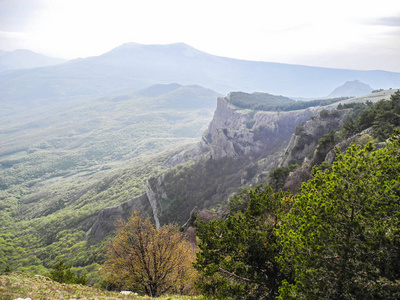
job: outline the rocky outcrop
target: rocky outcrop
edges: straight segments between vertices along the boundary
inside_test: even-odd
[[[162,204],[162,199],[168,199],[167,195],[166,194],[164,185],[165,183],[165,179],[164,181],[165,174],[163,174],[155,178],[151,178],[148,182],[146,189],[146,192],[148,200],[151,206],[156,227],[159,228],[160,226],[160,217],[162,214],[163,209]]]
[[[327,133],[332,130],[337,130],[342,126],[343,122],[350,112],[349,110],[331,110],[333,111],[322,110],[319,114],[314,116],[304,123],[297,127],[290,140],[286,149],[285,154],[278,167],[286,167],[292,164],[302,164],[307,155],[313,151],[318,144],[319,139],[323,137]]]
[[[281,112],[254,111],[248,110],[238,110],[231,106],[225,98],[218,98],[217,109],[207,131],[206,131],[198,147],[204,151],[209,151],[210,155],[213,159],[219,159],[225,157],[231,157],[235,158],[245,156],[254,159],[265,157],[281,147],[283,143],[287,142],[291,136],[295,127],[305,121],[318,112],[319,108],[311,108],[297,111]]]
[[[112,230],[117,219],[126,217],[134,209],[138,209],[151,216],[157,227],[169,222],[178,222],[181,226],[188,220],[195,205],[202,211],[208,207],[220,204],[243,186],[252,183],[264,182],[270,172],[275,169],[296,127],[323,109],[314,107],[303,110],[283,112],[258,111],[238,109],[229,104],[226,98],[218,98],[218,102],[214,117],[199,143],[170,158],[167,163],[171,167],[170,171],[149,180],[147,186],[145,194],[119,206],[105,209],[98,216],[95,223],[86,235],[96,238],[101,236]]]
[[[137,210],[141,212],[143,215],[147,215],[152,218],[152,212],[149,208],[149,201],[147,195],[143,193],[143,195],[133,198],[123,204],[103,209],[96,218],[91,228],[86,232],[85,236],[85,240],[92,239],[97,240],[102,238],[115,229],[116,225],[119,220],[126,220],[131,213]]]

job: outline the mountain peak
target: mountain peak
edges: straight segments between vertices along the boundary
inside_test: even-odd
[[[125,43],[113,49],[113,50],[122,49],[131,49],[139,47],[144,46],[143,44],[132,42],[127,42],[129,43]]]
[[[181,55],[189,57],[199,56],[207,54],[200,51],[187,44],[183,43],[158,44],[143,44],[131,42],[132,43],[126,43],[113,49],[104,55],[112,54],[117,55],[123,53],[127,54],[136,51],[142,52],[144,51],[150,53],[167,53],[175,55]]]
[[[347,81],[342,85],[338,87],[334,90],[327,96],[330,98],[340,97],[355,96],[360,96],[371,93],[372,89],[369,85],[362,82],[358,80],[354,80],[352,81]]]

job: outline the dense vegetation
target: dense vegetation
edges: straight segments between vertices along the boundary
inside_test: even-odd
[[[242,92],[231,92],[225,99],[230,103],[240,108],[246,109],[266,111],[288,111],[305,109],[310,107],[321,106],[326,106],[349,98],[346,97],[334,98],[330,99],[326,99],[307,101],[296,101],[292,99],[282,96],[278,96],[265,93],[254,93],[250,94]]]
[[[399,256],[400,250],[400,195],[399,190],[400,180],[400,136],[394,136],[384,149],[373,151],[373,147],[370,143],[362,149],[353,145],[344,156],[338,152],[337,160],[331,170],[321,171],[315,167],[313,174],[314,178],[306,183],[298,194],[294,196],[280,192],[275,193],[269,188],[259,187],[249,191],[249,203],[244,212],[238,211],[232,214],[226,219],[207,223],[201,222],[197,224],[198,234],[201,241],[196,265],[203,278],[198,285],[207,294],[223,299],[231,298],[262,299],[353,299],[398,299],[400,292]]]
[[[384,140],[392,133],[394,129],[400,126],[400,92],[398,91],[392,95],[391,100],[383,100],[379,101],[373,105],[370,102],[365,104],[359,104],[354,107],[357,109],[358,114],[357,118],[348,119],[345,123],[343,129],[343,133],[345,138],[369,128],[373,129],[372,133],[373,137],[380,141]],[[344,105],[338,108],[346,108]]]
[[[237,299],[272,299],[277,295],[278,290],[286,276],[281,270],[274,256],[279,255],[280,249],[277,244],[274,230],[277,223],[277,214],[286,204],[290,200],[289,195],[281,192],[274,194],[270,188],[264,186],[260,186],[254,189],[243,191],[240,195],[249,197],[249,203],[244,212],[240,211],[232,214],[225,220],[215,220],[208,223],[204,222],[197,222],[198,236],[200,240],[198,256],[195,266],[201,274],[198,286],[205,294],[214,296],[221,300],[230,298]]]
[[[376,150],[369,141],[379,141],[388,137],[398,125],[397,112],[400,92],[396,92],[389,101],[380,101],[374,105],[370,103],[355,105],[354,115],[359,115],[352,122],[356,127],[352,134],[370,127],[372,136],[363,134],[358,141],[365,147],[351,145],[345,155],[336,149],[336,161],[330,166],[314,157],[311,165],[320,164],[320,168],[315,166],[312,172],[312,179],[304,183],[300,191],[294,195],[276,189],[283,186],[289,172],[294,170],[296,166],[278,169],[270,174],[269,183],[274,185],[275,191],[264,185],[244,190],[230,200],[230,213],[227,218],[208,222],[196,222],[200,241],[196,267],[202,276],[197,286],[206,294],[221,299],[397,299],[400,295],[400,230],[400,138],[398,130],[383,149]],[[349,136],[348,127],[344,127],[339,133],[331,131],[320,140],[318,147],[325,153],[337,143]]]
[[[230,214],[226,219],[198,224],[198,231],[201,243],[196,266],[202,277],[196,284],[204,293],[221,298],[269,298],[280,297],[317,298],[325,294],[335,298],[367,297],[367,292],[377,298],[394,298],[398,296],[397,257],[399,241],[398,224],[398,142],[396,137],[384,150],[372,151],[370,144],[363,149],[352,147],[346,156],[337,151],[337,161],[334,166],[324,163],[324,158],[334,145],[370,127],[372,131],[355,140],[360,144],[384,141],[400,123],[400,93],[396,92],[390,101],[352,105],[353,113],[340,132],[330,131],[319,142],[317,153],[311,160],[311,165],[320,165],[312,174],[312,178],[296,196],[279,190],[298,166],[290,166],[271,173],[269,180],[271,187],[265,186],[244,190],[230,201]],[[75,164],[62,164],[63,160],[54,159],[56,167],[48,169],[47,158],[67,152],[57,153],[57,144],[51,144],[50,148],[39,148],[30,153],[25,151],[7,152],[1,161],[4,176],[0,214],[1,221],[0,246],[0,270],[19,270],[51,275],[56,280],[68,282],[83,282],[87,279],[89,283],[101,283],[98,271],[105,259],[102,244],[84,240],[91,221],[102,208],[119,204],[144,191],[146,180],[161,170],[168,155],[144,156],[123,160],[121,164],[110,164],[111,157],[99,155],[105,160],[91,166],[83,164],[77,173]],[[165,221],[187,221],[180,218],[184,209],[186,215],[197,203],[192,200],[198,198],[208,199],[204,207],[218,204],[238,187],[243,179],[251,180],[257,171],[257,166],[246,160],[208,160],[203,164],[187,163],[165,174],[173,185],[165,187],[168,198],[174,200],[165,204]],[[356,215],[361,218],[347,223],[341,219],[332,217],[331,224],[322,225],[328,213],[319,215],[322,198],[327,204],[324,210],[344,215],[335,205],[345,208],[349,203],[361,211]],[[344,180],[363,180],[365,175],[364,186],[357,187],[358,182],[346,189],[341,189]],[[27,160],[23,155],[39,153],[36,163]],[[346,199],[351,190],[365,198]],[[343,277],[333,275],[338,270],[336,264],[345,270]],[[122,97],[108,102],[119,103],[130,99]],[[320,279],[330,275],[329,287]],[[353,288],[347,284],[353,280],[359,284]],[[309,219],[309,228],[305,229],[302,222]],[[351,259],[352,268],[347,268],[346,259]],[[342,236],[350,231],[348,243]],[[377,192],[368,196],[367,188]],[[359,250],[354,254],[350,250],[353,246]],[[358,173],[351,173],[354,164]],[[77,161],[82,159],[76,149]],[[291,243],[299,246],[286,248]],[[379,255],[370,254],[375,249]],[[309,288],[315,286],[319,285],[318,290]],[[332,248],[331,253],[322,252]],[[379,284],[370,284],[373,279]],[[351,108],[343,105],[339,109]],[[218,174],[229,174],[225,178]],[[142,288],[144,293],[153,294]],[[114,148],[117,156],[119,148]]]
[[[255,175],[256,166],[248,167],[249,159],[234,159],[229,157],[216,160],[203,159],[199,162],[182,165],[165,173],[165,181],[169,183],[165,188],[166,194],[169,200],[165,205],[164,209],[164,216],[159,220],[163,222],[177,222],[181,225],[187,221],[187,217],[195,206],[202,207],[215,207],[219,204],[231,194],[237,192],[245,169],[250,180]],[[202,201],[206,198],[206,202]]]
[[[351,146],[345,155],[337,152],[337,160],[334,164],[331,172],[325,172],[315,169],[313,173],[313,179],[303,185],[301,191],[295,198],[294,203],[289,213],[284,215],[282,222],[276,232],[283,254],[279,259],[284,271],[292,276],[281,288],[282,299],[303,297],[307,299],[325,298],[344,299],[397,299],[400,294],[400,286],[396,281],[400,280],[399,268],[400,238],[400,195],[399,191],[400,159],[400,139],[396,135],[384,150],[373,151],[373,146],[369,144],[363,148]]]
[[[75,276],[80,276],[89,272],[87,279],[90,284],[102,281],[96,274],[100,263],[104,262],[102,242],[85,241],[85,234],[93,223],[93,219],[102,209],[123,203],[145,191],[147,180],[166,169],[165,163],[168,158],[189,143],[196,142],[211,119],[216,103],[217,94],[197,86],[184,87],[173,85],[166,89],[159,85],[136,93],[92,99],[39,100],[25,103],[20,108],[14,103],[5,104],[0,114],[0,137],[2,144],[0,152],[0,272],[7,268],[49,275],[48,270],[61,261],[72,266],[71,270]],[[194,108],[190,106],[188,102],[193,102]],[[147,96],[141,95],[150,92]]]

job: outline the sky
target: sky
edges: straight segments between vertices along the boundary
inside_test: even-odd
[[[362,0],[246,0],[100,0],[0,0],[0,49],[8,51],[16,49],[27,49],[50,56],[68,59],[100,55],[124,43],[131,42],[146,44],[165,44],[182,42],[210,54],[241,59],[360,70],[383,70],[400,72],[400,0],[382,0],[378,1]]]

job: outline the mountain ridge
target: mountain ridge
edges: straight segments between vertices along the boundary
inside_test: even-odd
[[[60,65],[35,69],[10,71],[5,74],[0,74],[0,80],[3,84],[0,88],[0,96],[4,99],[16,99],[20,100],[36,98],[53,98],[69,96],[105,95],[126,92],[133,89],[139,89],[155,84],[167,84],[174,82],[183,85],[197,84],[224,94],[234,91],[252,92],[256,91],[291,97],[322,97],[344,82],[356,79],[366,83],[375,88],[388,88],[400,85],[400,73],[384,71],[365,71],[325,68],[269,62],[248,61],[212,55],[201,51],[182,43],[157,45],[125,44],[101,55],[92,57],[73,60]]]
[[[0,51],[0,72],[13,70],[20,69],[26,69],[50,66],[67,62],[67,60],[48,56],[26,49],[18,49],[11,51]]]

